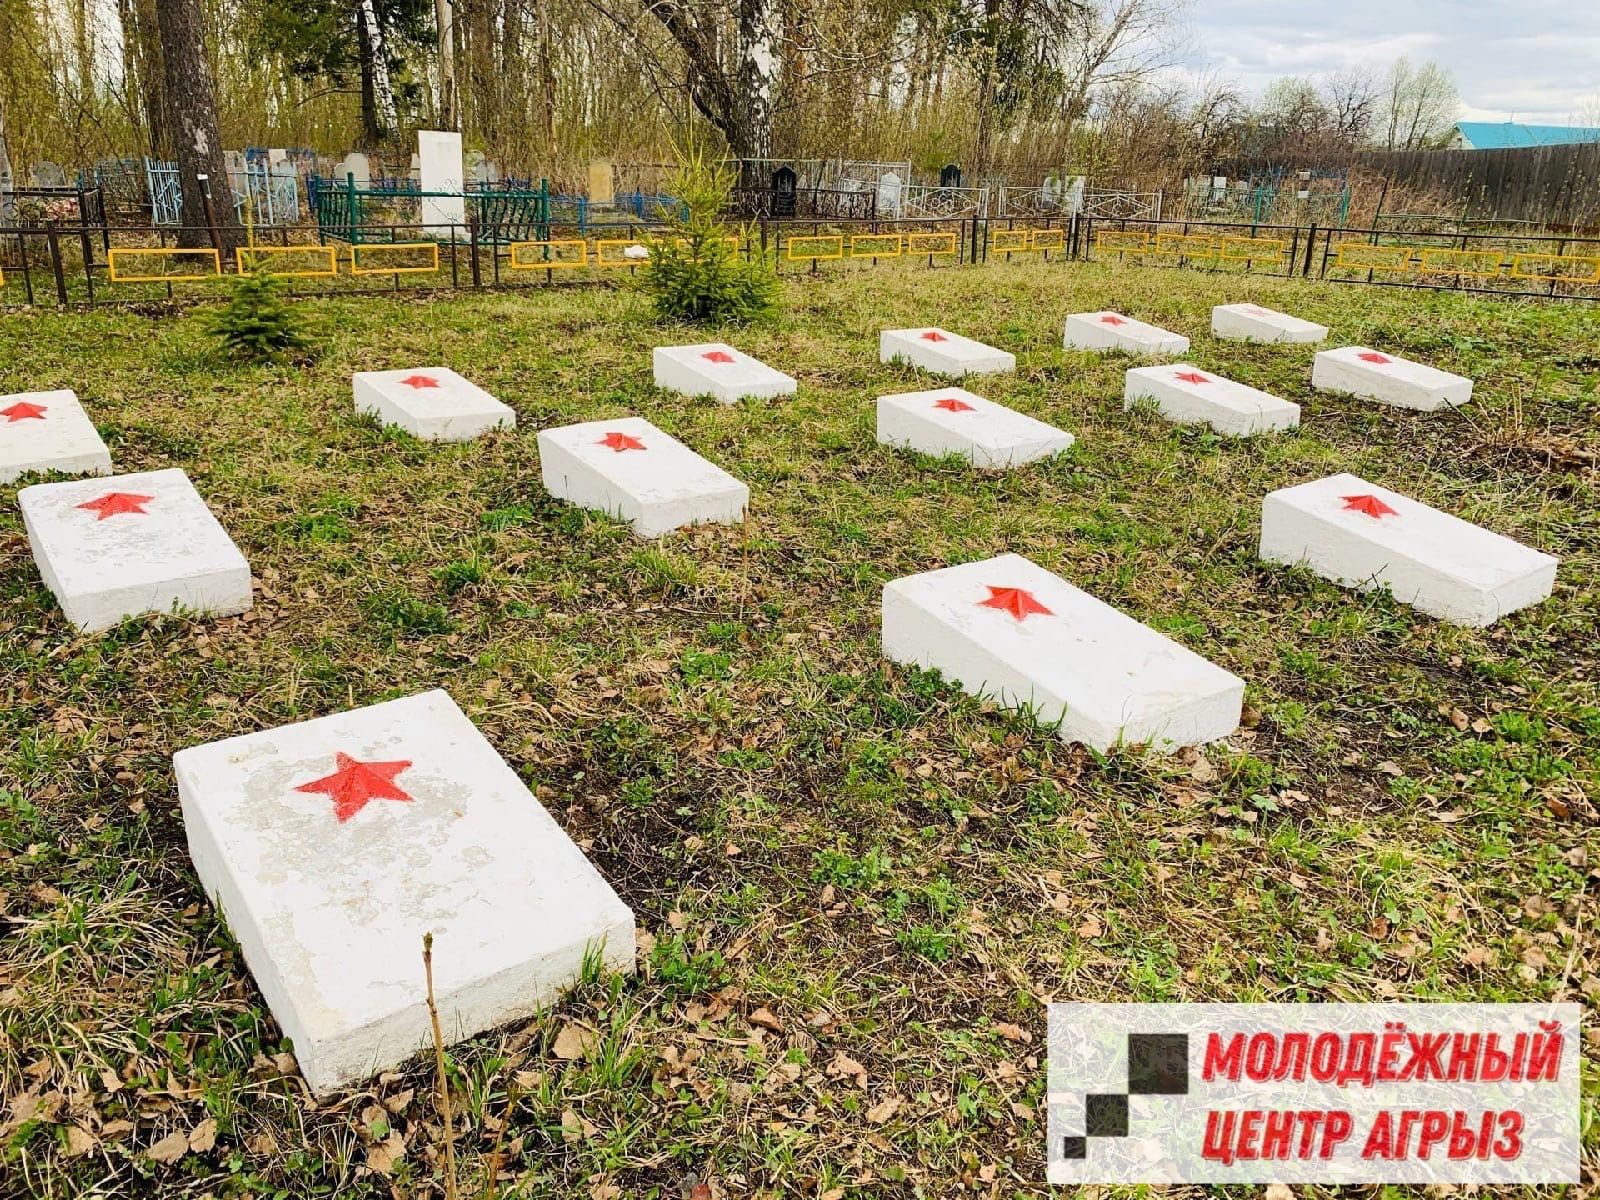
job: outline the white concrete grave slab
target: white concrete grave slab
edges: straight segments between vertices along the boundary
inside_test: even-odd
[[[1151,400],[1166,419],[1181,424],[1204,424],[1226,436],[1248,436],[1263,432],[1296,428],[1299,424],[1300,406],[1271,394],[1219,376],[1185,363],[1128,369],[1125,378],[1124,408],[1131,408],[1142,400]]]
[[[419,368],[354,373],[351,380],[356,411],[376,416],[382,424],[396,426],[419,438],[432,441],[461,442],[471,440],[495,428],[515,426],[515,411],[452,369],[440,367]]]
[[[432,933],[434,988],[445,1039],[451,1043],[537,1011],[579,978],[585,952],[596,946],[611,970],[631,971],[635,948],[633,914],[448,694],[435,691],[178,751],[173,760],[191,858],[204,889],[221,910],[311,1089],[320,1093],[365,1079],[431,1044],[422,953],[423,936]]]
[[[46,587],[55,595],[69,621],[84,631],[103,630],[132,615],[185,611],[227,616],[248,610],[252,604],[250,567],[182,470],[169,469],[88,480],[32,485],[17,495],[31,549]]]
[[[1244,681],[1017,554],[1006,555],[890,581],[883,590],[882,639],[885,655],[893,661],[937,670],[971,694],[992,697],[1005,705],[1032,706],[1042,724],[1060,723],[1061,736],[1104,751],[1119,743],[1147,743],[1164,748],[1212,741],[1233,733],[1240,719]]]
[[[1011,372],[1015,370],[1015,355],[936,327],[884,331],[880,332],[880,362],[887,363],[898,359],[935,374],[954,377],[978,374]]]
[[[1186,354],[1191,344],[1188,338],[1111,311],[1073,314],[1066,319],[1063,342],[1065,348],[1124,352],[1140,355]]]
[[[1432,411],[1465,403],[1471,398],[1473,383],[1471,379],[1364,347],[1352,346],[1318,352],[1313,365],[1312,386],[1317,389],[1375,400],[1388,405],[1424,411]]]
[[[690,396],[710,395],[722,404],[733,404],[744,398],[767,399],[796,393],[796,380],[723,343],[654,348],[652,356],[655,386]]]
[[[1212,333],[1216,338],[1264,343],[1288,343],[1307,344],[1321,342],[1329,335],[1328,327],[1251,303],[1216,305],[1212,311]]]
[[[956,386],[943,389],[879,396],[877,400],[877,439],[880,444],[915,450],[930,455],[960,454],[979,468],[1002,468],[1020,465],[1064,451],[1074,443],[1073,435]]]
[[[1481,628],[1516,610],[1542,601],[1551,595],[1558,559],[1350,474],[1341,474],[1270,493],[1263,501],[1260,556],[1264,561],[1305,566],[1326,579],[1364,591],[1387,586],[1397,600],[1451,623]]]
[[[60,390],[0,395],[0,483],[9,483],[29,472],[55,472],[80,475],[106,475],[112,470],[109,451],[72,390]]]
[[[542,479],[547,490],[554,496],[586,508],[599,509],[631,523],[638,537],[655,538],[680,527],[700,523],[737,523],[742,521],[749,501],[748,486],[641,417],[628,417],[539,431],[538,438]]]

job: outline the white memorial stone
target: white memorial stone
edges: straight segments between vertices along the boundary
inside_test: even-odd
[[[1015,357],[1011,353],[999,350],[972,339],[940,329],[928,328],[885,330],[880,332],[880,362],[888,363],[898,359],[935,374],[952,377],[976,374],[1011,372],[1015,370]]]
[[[495,428],[515,426],[515,411],[453,370],[440,367],[355,373],[351,379],[356,411],[373,415],[383,424],[396,426],[419,438],[432,441],[469,441]]]
[[[1165,419],[1182,424],[1204,424],[1226,436],[1243,436],[1298,427],[1300,406],[1265,392],[1186,364],[1131,368],[1125,374],[1124,409],[1132,408],[1142,400],[1151,400]]]
[[[1428,411],[1466,403],[1471,397],[1473,383],[1470,379],[1364,347],[1354,346],[1318,352],[1314,361],[1312,383],[1314,388],[1378,401],[1392,406]]]
[[[311,1089],[322,1094],[399,1064],[432,1041],[422,954],[423,936],[431,933],[435,995],[446,1040],[453,1042],[537,1011],[578,979],[589,948],[600,947],[606,967],[629,972],[634,960],[634,919],[628,908],[448,694],[436,691],[182,750],[173,759],[191,859],[206,892],[220,908]]]
[[[1552,592],[1558,559],[1350,474],[1341,474],[1270,493],[1263,501],[1260,558],[1270,562],[1304,566],[1338,584],[1364,590],[1387,586],[1396,599],[1428,614],[1459,625],[1483,627],[1512,612],[1546,599]]]
[[[1112,311],[1072,314],[1066,320],[1063,339],[1064,348],[1124,352],[1140,355],[1182,354],[1188,351],[1190,343],[1188,338]]]
[[[419,198],[420,220],[423,236],[429,238],[462,238],[467,237],[464,188],[466,176],[462,151],[462,136],[458,131],[418,131],[417,167],[420,191],[425,194]]]
[[[796,393],[797,385],[794,379],[723,343],[654,348],[652,356],[655,386],[692,396],[709,395],[723,404],[733,404],[744,398],[772,398]]]
[[[0,395],[0,483],[10,483],[25,473],[49,471],[82,475],[102,475],[111,473],[110,453],[72,390]]]
[[[1221,739],[1236,730],[1242,707],[1243,681],[1021,556],[1007,555],[890,581],[883,590],[882,643],[888,659],[938,671],[971,694],[995,698],[1007,706],[1030,706],[1044,725],[1060,722],[1060,735],[1104,752],[1118,743],[1181,746]]]
[[[1325,339],[1329,332],[1327,327],[1254,304],[1242,303],[1215,306],[1212,311],[1212,332],[1216,338],[1263,343],[1317,343]]]
[[[880,444],[905,448],[932,455],[960,454],[979,468],[1003,468],[1019,465],[1059,453],[1074,444],[1073,435],[960,388],[954,388],[879,396],[877,400],[877,439]]]
[[[169,469],[102,479],[40,484],[22,489],[17,496],[32,551],[45,585],[55,595],[69,621],[84,631],[103,630],[130,616],[179,610],[220,615],[237,614],[251,608],[251,579],[249,565],[181,470]]]
[[[749,498],[748,486],[641,417],[628,417],[539,431],[538,438],[543,484],[552,495],[585,508],[598,509],[630,522],[639,537],[654,538],[681,527],[698,523],[738,523],[743,519]]]

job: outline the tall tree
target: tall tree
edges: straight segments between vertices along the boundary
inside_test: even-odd
[[[241,235],[235,212],[218,125],[214,85],[206,47],[199,0],[155,0],[166,86],[174,122],[174,137],[182,200],[182,225],[179,232],[179,246],[201,246],[208,243],[207,188],[211,213],[229,250],[239,242]]]

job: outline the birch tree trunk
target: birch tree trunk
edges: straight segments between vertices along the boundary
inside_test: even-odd
[[[732,147],[737,158],[771,158],[773,113],[778,71],[779,0],[739,0],[739,40],[740,54],[737,89],[740,105],[735,115],[736,133]]]
[[[167,91],[174,126],[173,130],[182,201],[182,222],[177,243],[184,247],[201,247],[211,244],[204,188],[209,185],[211,208],[226,254],[241,240],[218,127],[214,84],[205,45],[199,0],[157,0],[156,5]]]
[[[390,75],[386,41],[382,23],[373,0],[358,0],[358,26],[363,42],[363,61],[370,71],[372,100],[371,125],[369,132],[375,132],[378,141],[394,134],[398,123],[396,103]]]
[[[438,43],[439,117],[439,129],[453,132],[458,126],[453,26],[453,0],[435,0],[435,10]]]

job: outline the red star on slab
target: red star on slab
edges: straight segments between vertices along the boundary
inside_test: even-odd
[[[921,333],[920,337],[931,342],[941,342],[949,340],[944,334],[936,330],[928,330]]]
[[[958,398],[951,397],[938,400],[934,403],[934,408],[956,413],[976,410],[973,406]]]
[[[1359,353],[1358,358],[1363,361],[1375,364],[1389,364],[1392,360],[1383,354],[1371,351]]]
[[[1021,623],[1031,614],[1054,615],[1052,611],[1042,604],[1028,591],[1021,588],[987,586],[990,593],[989,598],[979,602],[979,606],[995,608],[1009,613]]]
[[[415,374],[400,380],[400,383],[415,389],[436,388],[440,387],[438,380],[430,376],[419,374]]]
[[[642,451],[648,449],[643,442],[622,432],[613,431],[608,433],[596,443],[619,453],[631,450],[637,450]]]
[[[1398,515],[1397,511],[1373,494],[1361,494],[1342,497],[1346,509],[1356,511],[1377,519],[1387,515]]]
[[[36,419],[43,420],[46,407],[23,401],[19,401],[6,408],[0,410],[0,416],[6,416],[8,424],[27,419]]]
[[[730,364],[736,361],[733,356],[722,350],[713,350],[702,355],[703,358],[713,363],[720,364]]]
[[[375,798],[410,803],[413,798],[394,783],[395,776],[412,766],[411,760],[364,762],[342,752],[336,752],[336,769],[333,773],[295,787],[296,792],[312,794],[325,794],[334,801],[336,818],[341,824],[353,817]]]
[[[152,502],[155,497],[132,493],[114,491],[76,506],[80,509],[96,512],[98,520],[104,520],[114,515],[127,514],[145,514],[144,504]]]
[[[1127,323],[1124,318],[1112,314],[1108,314],[1100,317],[1099,319],[1101,323],[1116,326],[1122,325]]]
[[[1193,384],[1205,384],[1210,382],[1209,378],[1202,374],[1192,371],[1175,373],[1174,379]]]

